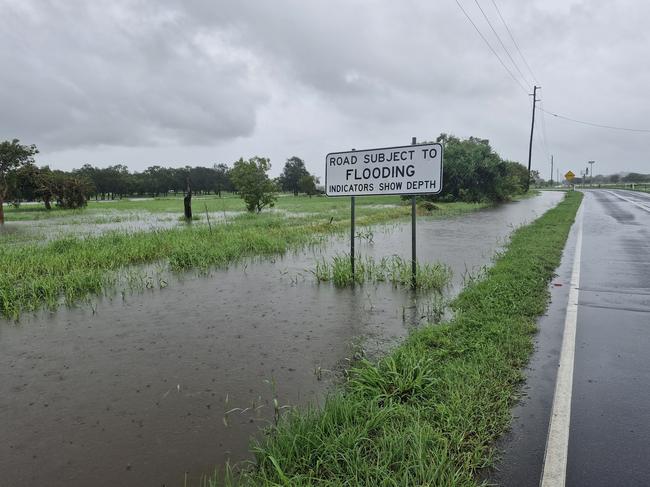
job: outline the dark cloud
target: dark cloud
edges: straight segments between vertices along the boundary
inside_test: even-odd
[[[444,131],[463,136],[475,135],[490,139],[497,150],[510,159],[526,161],[531,99],[507,74],[453,2],[344,0],[322,1],[287,0],[274,2],[252,1],[116,0],[112,2],[0,0],[3,26],[0,33],[0,70],[0,133],[4,139],[17,136],[42,148],[43,162],[69,167],[84,162],[103,164],[120,161],[139,169],[151,164],[230,162],[241,156],[270,155],[278,172],[284,159],[295,154],[305,158],[310,169],[322,175],[322,157],[328,151],[406,143],[412,135],[429,139]],[[648,128],[650,109],[644,94],[650,78],[650,68],[645,61],[650,37],[645,25],[650,15],[650,4],[629,0],[535,0],[528,2],[496,0],[543,88],[540,94],[546,109],[581,119],[624,126]],[[533,166],[548,173],[550,153],[555,153],[556,168],[579,170],[588,159],[597,159],[596,171],[609,172],[620,170],[650,171],[647,161],[648,134],[603,131],[539,115]],[[511,43],[490,0],[480,2],[520,65],[527,89],[534,82]],[[479,27],[509,63],[473,1],[460,0]]]
[[[1,117],[0,130],[6,133],[15,133],[53,148],[104,145],[138,146],[165,143],[190,144],[209,144],[254,133],[256,109],[269,98],[260,87],[247,51],[229,46],[227,33],[214,31],[207,46],[195,22],[180,10],[156,8],[155,2],[117,2],[109,7],[103,2],[79,2],[34,2],[31,9],[9,3],[7,18],[10,28],[1,45],[3,64],[12,68],[3,72],[3,88],[0,92],[0,104],[10,117]]]

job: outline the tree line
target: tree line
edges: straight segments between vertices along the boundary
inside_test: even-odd
[[[318,193],[318,179],[307,170],[303,160],[295,156],[286,160],[280,177],[273,179],[269,178],[270,160],[260,157],[237,160],[231,167],[225,164],[215,164],[211,167],[195,166],[172,168],[154,165],[141,172],[131,171],[123,164],[100,168],[87,164],[71,171],[52,170],[48,167],[36,167],[33,158],[38,151],[34,146],[24,146],[15,141],[2,143],[8,153],[12,151],[22,154],[14,165],[0,172],[5,177],[4,194],[0,191],[1,200],[18,203],[25,200],[42,200],[49,209],[52,203],[64,208],[76,208],[85,205],[87,198],[113,199],[128,196],[166,196],[170,194],[196,194],[238,192],[244,200],[249,211],[260,211],[265,207],[273,206],[277,191],[314,195]],[[528,179],[528,170],[519,163],[502,159],[491,147],[488,140],[474,137],[463,139],[443,133],[435,140],[444,146],[444,176],[442,192],[438,195],[423,197],[429,200],[478,202],[482,201],[503,202],[526,190]]]
[[[43,200],[46,194],[58,195],[57,186],[66,185],[76,181],[77,185],[86,197],[98,199],[113,199],[131,196],[147,196],[156,197],[182,193],[187,189],[188,181],[194,194],[215,194],[221,196],[221,192],[236,192],[237,188],[233,179],[232,168],[225,164],[216,164],[212,167],[188,166],[177,168],[172,167],[152,166],[141,172],[130,171],[125,165],[118,164],[103,168],[96,167],[86,164],[80,168],[69,171],[53,170],[46,166],[38,167],[32,161],[11,172],[8,178],[8,186],[5,201],[13,202]],[[301,159],[293,156],[287,162],[281,176],[273,180],[275,190],[295,193],[316,194],[318,179],[309,173]]]
[[[24,145],[15,140],[0,142],[0,224],[4,221],[3,202],[9,202],[17,206],[23,201],[42,201],[48,210],[54,205],[63,208],[79,208],[85,206],[89,198],[102,199],[112,199],[130,196],[167,196],[171,194],[214,194],[221,196],[222,192],[239,192],[250,211],[259,211],[266,206],[273,206],[275,192],[283,191],[295,194],[304,193],[310,196],[318,193],[318,178],[310,174],[301,158],[295,156],[287,159],[280,177],[273,179],[269,178],[270,160],[264,158],[254,157],[248,160],[241,159],[235,162],[232,167],[222,163],[215,164],[211,167],[189,166],[177,168],[154,165],[141,172],[131,171],[125,165],[119,164],[101,168],[86,164],[80,168],[67,171],[52,169],[47,166],[37,167],[34,158],[39,152],[35,145]]]
[[[577,184],[588,183],[599,184],[640,183],[650,183],[650,174],[630,172],[628,173],[605,175],[599,174],[593,176],[589,175],[582,178],[574,178],[573,182]]]
[[[18,206],[21,201],[42,201],[48,210],[53,204],[63,208],[78,208],[86,205],[88,198],[114,199],[129,196],[167,196],[171,194],[215,194],[221,196],[222,192],[237,192],[244,200],[249,211],[258,211],[275,203],[275,193],[280,191],[313,195],[320,193],[318,178],[310,174],[301,158],[294,156],[287,160],[279,177],[272,180],[268,174],[271,166],[269,159],[258,157],[237,160],[231,167],[221,162],[210,167],[198,166],[173,167],[151,166],[142,172],[132,171],[122,164],[101,168],[86,164],[80,168],[69,171],[51,169],[47,166],[38,167],[33,159],[39,150],[33,145],[23,145],[16,139],[0,143],[0,224],[3,220],[2,202],[11,202]],[[536,171],[529,173],[524,166],[516,162],[503,159],[491,146],[488,140],[475,137],[463,139],[443,133],[435,140],[444,146],[444,167],[442,193],[422,198],[429,201],[502,202],[526,191],[529,179],[538,185],[545,184]],[[624,175],[594,176],[593,183],[650,182],[650,174],[629,173]]]

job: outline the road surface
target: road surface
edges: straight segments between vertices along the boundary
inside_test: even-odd
[[[536,350],[530,365],[524,399],[515,409],[512,430],[501,443],[502,460],[489,480],[505,486],[650,486],[650,194],[621,190],[586,190],[581,210],[569,238],[561,266],[551,288],[552,300],[548,313],[540,319]]]

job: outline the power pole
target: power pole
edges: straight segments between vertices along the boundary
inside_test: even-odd
[[[591,175],[590,182],[591,186],[593,186],[593,164],[596,162],[592,160],[593,161],[588,161],[588,165],[589,164],[591,168],[590,175]]]
[[[536,95],[537,90],[541,87],[534,86],[534,91],[532,95],[533,97],[533,101],[532,118],[530,136],[529,144],[528,165],[528,177],[526,187],[526,192],[528,192],[530,185],[531,164],[532,150],[533,136],[535,116],[535,109],[537,100]]]
[[[553,170],[554,162],[553,155],[551,155],[551,173],[550,171],[551,187],[553,184]]]

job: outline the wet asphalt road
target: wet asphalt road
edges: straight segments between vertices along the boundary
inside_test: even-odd
[[[650,480],[650,195],[626,191],[587,190],[583,202],[583,233],[576,337],[566,479],[566,486],[649,486]],[[562,264],[552,286],[552,302],[548,312],[539,322],[540,332],[527,376],[524,400],[515,408],[513,429],[501,443],[502,460],[496,472],[488,477],[494,483],[510,486],[538,486],[540,482],[567,305],[569,283],[576,237],[574,228],[567,244]]]

